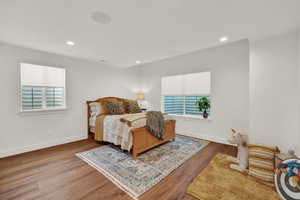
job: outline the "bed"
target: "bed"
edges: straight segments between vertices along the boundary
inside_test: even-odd
[[[126,105],[133,100],[120,98],[116,97],[106,97],[91,101],[87,101],[88,117],[88,134],[92,136],[96,141],[101,142],[108,142],[120,147],[122,149],[132,153],[133,158],[136,159],[138,155],[150,149],[167,142],[175,139],[175,127],[176,121],[165,116],[165,135],[164,139],[159,139],[151,134],[144,126],[146,113],[128,114],[128,109]],[[110,115],[104,105],[108,102],[122,102],[124,105],[125,114],[121,115]],[[131,119],[135,123],[130,124],[123,121],[121,121],[126,118],[127,119]]]

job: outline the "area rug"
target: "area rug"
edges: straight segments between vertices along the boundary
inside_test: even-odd
[[[208,144],[206,141],[198,140],[182,137],[177,137],[175,141],[169,142],[140,155],[137,160],[133,160],[131,155],[111,145],[104,146],[84,152],[76,154],[76,155],[95,168],[134,199],[136,199],[145,192],[150,189],[168,175],[175,169]]]
[[[199,199],[204,200],[278,200],[280,199],[275,189],[257,182],[249,176],[233,170],[229,168],[230,163],[227,159],[229,156],[222,154],[217,154],[214,158],[210,163],[194,180],[188,188],[187,193]]]

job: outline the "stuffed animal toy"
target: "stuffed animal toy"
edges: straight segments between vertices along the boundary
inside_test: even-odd
[[[236,144],[238,149],[238,153],[237,158],[232,159],[232,157],[230,160],[235,162],[238,164],[231,164],[230,167],[231,168],[235,170],[237,170],[241,172],[247,172],[248,164],[248,148],[247,144],[248,140],[248,136],[244,134],[241,133],[241,131],[235,129],[231,129],[232,133],[231,137],[228,140],[228,142],[232,144]]]

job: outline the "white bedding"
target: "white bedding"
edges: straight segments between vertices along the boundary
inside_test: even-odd
[[[132,129],[142,127],[146,125],[146,120],[138,120],[130,127],[125,123],[121,122],[120,119],[128,116],[136,118],[141,118],[145,117],[146,113],[139,113],[137,114],[115,115],[111,115],[104,118],[103,123],[103,140],[112,143],[116,145],[120,145],[121,149],[125,150],[130,151],[133,143],[132,135],[131,131]]]
[[[105,117],[103,121],[103,141],[106,141],[112,143],[116,145],[120,145],[121,149],[129,151],[131,150],[133,142],[133,139],[131,130],[137,128],[144,127],[146,124],[146,114],[145,112],[143,113],[116,115],[110,115]],[[125,118],[131,121],[135,121],[131,124],[130,128],[126,123],[120,121],[121,118]],[[164,115],[165,120],[168,120],[173,119],[168,115]],[[140,120],[135,120],[138,119]]]

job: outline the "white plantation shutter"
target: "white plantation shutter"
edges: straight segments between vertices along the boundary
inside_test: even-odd
[[[165,96],[163,97],[164,105],[164,112],[168,113],[169,114],[174,114],[183,115],[185,113],[184,110],[184,96],[176,96],[172,95],[174,96]]]
[[[26,86],[22,86],[22,109],[24,110],[41,109],[43,108],[43,88],[37,87]]]
[[[202,72],[200,73],[196,73],[180,75],[164,77],[162,77],[161,82],[161,90],[163,98],[163,111],[170,114],[185,115],[198,115],[203,114],[199,110],[196,104],[196,101],[203,97],[209,97],[211,92],[211,72]]]
[[[47,87],[49,88],[46,88],[46,107],[60,107],[64,105],[64,88],[56,88],[50,87],[52,88]]]
[[[29,64],[25,63],[21,63],[20,76],[21,74],[21,103],[23,111],[48,109],[63,108],[65,107],[65,68],[59,68]]]

